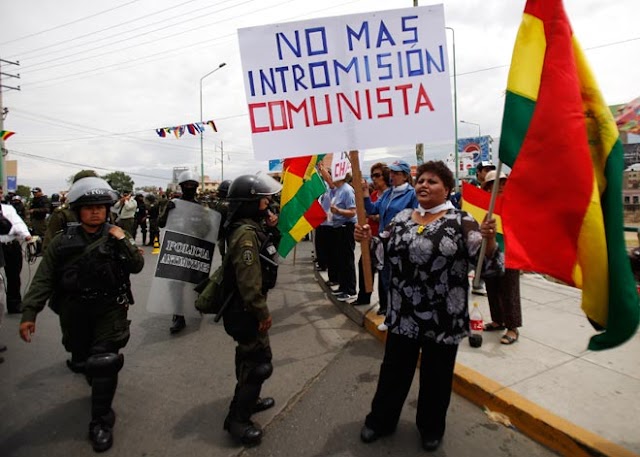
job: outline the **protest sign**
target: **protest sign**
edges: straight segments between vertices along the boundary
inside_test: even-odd
[[[239,29],[239,39],[249,117],[255,157],[260,160],[318,154],[349,149],[361,149],[453,139],[453,118],[443,5],[428,6],[325,18]]]

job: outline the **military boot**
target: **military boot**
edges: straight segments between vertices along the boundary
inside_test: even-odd
[[[275,400],[271,397],[265,397],[261,398],[258,398],[253,408],[253,413],[256,413],[264,411],[271,408],[276,405],[275,404]]]
[[[231,403],[229,413],[224,423],[224,429],[229,432],[235,440],[247,446],[252,446],[260,443],[263,433],[260,427],[253,423],[250,419],[251,415],[254,411],[260,394],[261,384],[254,384],[246,383],[237,386],[234,397]]]
[[[186,326],[186,322],[184,316],[180,315],[173,315],[172,321],[173,323],[171,327],[170,328],[170,332],[171,334],[175,334],[183,330]]]
[[[96,419],[92,419],[89,425],[89,438],[92,444],[94,451],[99,453],[107,450],[111,448],[113,444],[113,427],[115,424],[115,413],[111,408],[108,414]]]
[[[113,427],[115,423],[115,414],[111,408],[118,382],[118,373],[123,365],[124,359],[121,354],[111,353],[101,353],[88,357],[86,364],[86,375],[92,379],[91,412],[92,419],[89,425],[89,438],[95,452],[103,452],[111,448],[113,441]]]
[[[112,377],[93,377],[92,382],[92,419],[89,425],[89,438],[95,452],[103,452],[111,448],[113,443],[113,427],[115,423],[115,414],[111,407],[117,384],[117,376]]]

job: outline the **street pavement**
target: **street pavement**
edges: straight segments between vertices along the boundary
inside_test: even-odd
[[[146,266],[141,273],[132,277],[136,304],[130,309],[132,339],[123,351],[125,360],[114,405],[117,415],[114,447],[106,454],[113,456],[225,456],[248,455],[293,456],[356,456],[379,457],[391,455],[423,456],[414,422],[416,402],[415,385],[407,402],[396,434],[369,445],[360,442],[358,435],[375,389],[383,347],[328,299],[313,270],[311,242],[304,242],[281,265],[278,286],[268,296],[275,324],[270,332],[274,356],[274,375],[265,384],[263,393],[276,398],[277,406],[254,417],[266,429],[262,446],[247,450],[232,442],[222,427],[235,382],[233,365],[234,345],[219,323],[215,324],[211,317],[189,319],[187,329],[177,336],[169,335],[170,316],[148,313],[146,303],[157,258],[145,247]],[[63,363],[68,356],[60,344],[60,333],[56,317],[48,308],[39,315],[32,344],[21,343],[17,334],[19,315],[7,316],[0,334],[0,341],[8,346],[0,372],[0,455],[4,457],[57,457],[94,455],[86,436],[90,410],[89,388],[81,375],[71,373]],[[556,454],[516,430],[492,421],[479,407],[455,394],[448,418],[448,427],[443,447],[433,455],[462,457],[495,456],[500,457],[519,456],[548,457]],[[25,287],[35,269],[35,265],[26,265],[23,274]]]
[[[480,406],[505,414],[516,427],[539,442],[567,456],[596,456],[627,457],[640,455],[640,332],[620,347],[604,351],[586,350],[589,338],[596,334],[580,308],[581,292],[577,289],[553,282],[537,274],[523,274],[520,281],[523,322],[518,341],[511,345],[502,345],[499,340],[504,332],[484,332],[482,347],[473,349],[466,341],[460,345],[457,361],[454,391]],[[321,284],[336,306],[380,340],[386,336],[376,328],[384,319],[377,315],[377,286],[374,282],[371,306],[353,306],[336,300],[329,292],[326,273],[316,272]],[[486,323],[491,320],[487,297],[470,294],[470,305],[477,301]]]

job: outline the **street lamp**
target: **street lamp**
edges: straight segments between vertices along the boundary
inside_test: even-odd
[[[200,86],[199,84],[200,92],[200,123],[203,124],[203,97],[202,86],[203,80],[207,77],[211,75],[226,65],[226,63],[224,62],[219,64],[216,68],[203,76],[200,80]],[[204,127],[200,131],[200,144],[201,166],[201,191],[204,192],[204,154],[203,141]]]
[[[462,120],[460,120],[460,123],[466,123],[464,124],[474,125],[478,127],[478,137],[481,137],[481,128],[480,124],[466,121]]]
[[[455,30],[451,27],[445,27],[446,29],[451,30],[452,34],[453,67],[454,96],[454,118],[455,140],[454,147],[455,155],[454,153],[455,169],[455,186],[457,192],[459,189],[459,167],[458,160],[459,162],[458,151],[458,120],[457,97],[457,79],[456,62],[455,39]]]

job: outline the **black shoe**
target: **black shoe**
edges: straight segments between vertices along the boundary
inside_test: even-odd
[[[76,373],[85,373],[85,369],[86,363],[84,362],[75,362],[71,359],[68,359],[66,362],[67,367],[73,372]]]
[[[112,426],[101,420],[92,420],[89,426],[89,438],[92,444],[92,446],[95,452],[104,452],[112,447],[113,441]]]
[[[377,312],[377,315],[386,315],[387,311],[386,309],[380,308],[379,308]]]
[[[260,444],[263,433],[259,427],[255,426],[252,421],[242,422],[235,422],[228,417],[225,420],[224,426],[225,430],[229,432],[234,439],[247,446],[252,446]]]
[[[370,305],[370,302],[368,301],[362,301],[358,299],[350,304],[357,306],[366,305]]]
[[[423,437],[422,440],[422,446],[425,451],[430,452],[437,450],[441,444],[442,440],[441,438],[437,438],[435,439]]]
[[[184,316],[180,315],[174,315],[173,318],[173,324],[170,328],[170,332],[171,334],[175,334],[183,330],[186,326],[186,322]]]
[[[360,434],[360,438],[362,442],[367,443],[371,443],[377,440],[380,436],[376,431],[372,429],[365,425],[364,425],[361,430]]]
[[[271,408],[276,405],[275,404],[275,400],[271,397],[266,397],[262,398],[259,398],[256,403],[253,409],[253,413],[257,413]]]

